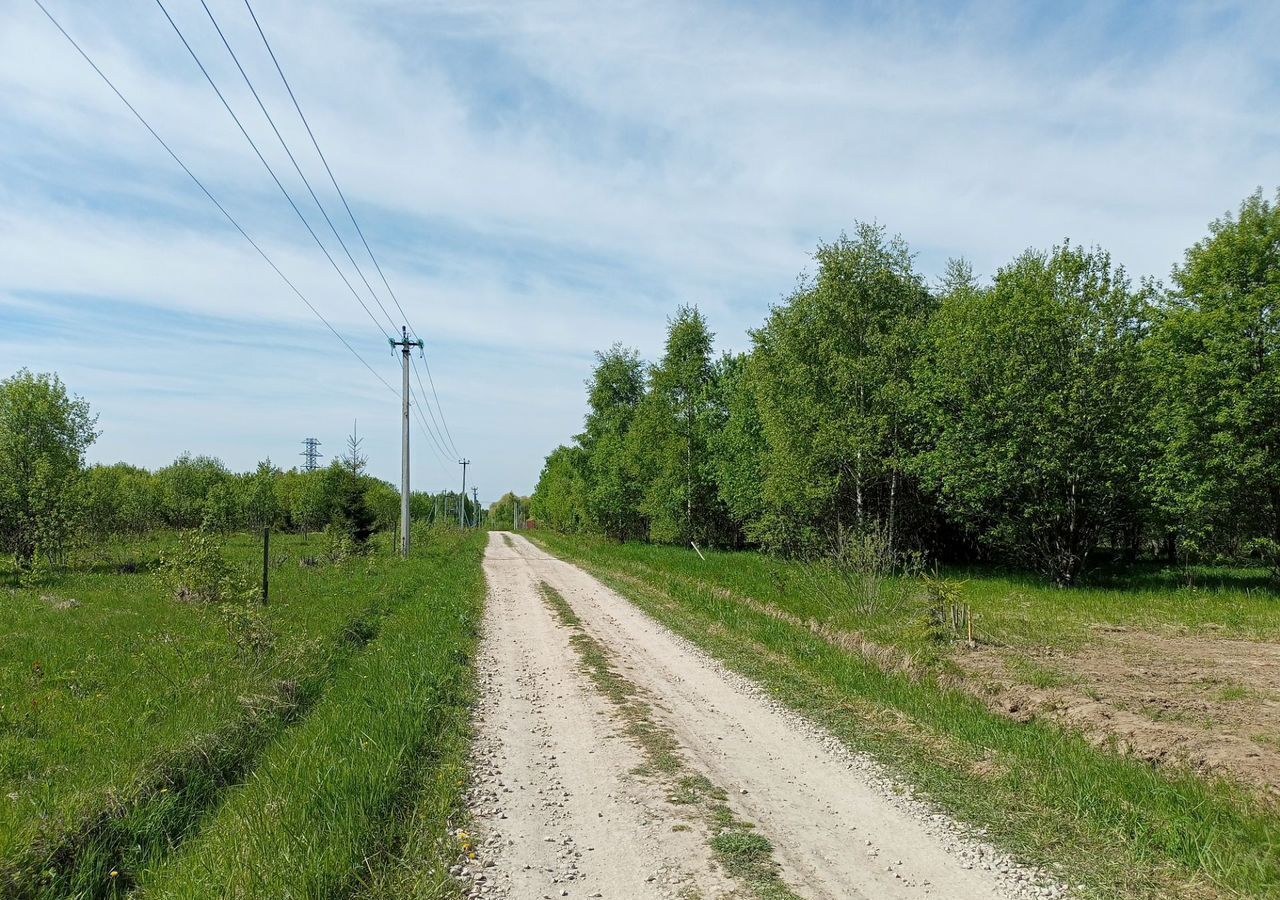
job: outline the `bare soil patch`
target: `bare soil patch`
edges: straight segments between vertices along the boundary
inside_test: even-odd
[[[1157,764],[1185,766],[1207,775],[1225,777],[1260,788],[1266,794],[1280,799],[1280,645],[1181,632],[1164,634],[1098,625],[1094,640],[1084,649],[1069,654],[1054,648],[1021,649],[987,648],[957,654],[955,660],[968,678],[968,687],[981,695],[995,709],[1018,720],[1047,719],[1080,730],[1098,744],[1111,746]]]

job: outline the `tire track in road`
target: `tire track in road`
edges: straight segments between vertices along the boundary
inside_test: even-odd
[[[979,900],[1062,896],[1061,888],[967,835],[963,829],[914,800],[893,794],[877,766],[769,700],[760,689],[732,674],[577,567],[547,555],[524,539],[493,534],[485,559],[491,597],[480,677],[485,694],[479,717],[474,814],[481,833],[479,859],[470,864],[473,896],[540,897],[574,896],[627,898],[744,896],[709,853],[707,824],[668,800],[660,784],[635,774],[643,755],[622,734],[607,702],[579,667],[568,627],[556,621],[538,594],[544,581],[562,595],[589,636],[606,648],[624,677],[651,698],[653,719],[674,737],[689,768],[728,791],[733,815],[752,824],[772,843],[786,883],[802,897]]]

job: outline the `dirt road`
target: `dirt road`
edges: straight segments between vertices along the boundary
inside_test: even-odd
[[[492,534],[484,565],[491,595],[479,668],[482,689],[472,795],[475,857],[456,871],[474,896],[638,898],[788,896],[815,898],[1002,898],[1061,896],[1062,890],[967,835],[940,815],[895,791],[876,766],[778,706],[581,570],[549,556],[519,536]]]

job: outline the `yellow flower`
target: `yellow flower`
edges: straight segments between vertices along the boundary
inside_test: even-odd
[[[118,877],[119,873],[117,870],[113,869],[110,873],[110,877],[114,879]]]

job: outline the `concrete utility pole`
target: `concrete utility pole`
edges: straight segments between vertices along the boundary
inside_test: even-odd
[[[472,487],[473,497],[473,509],[475,512],[475,520],[474,525],[478,528],[481,523],[481,518],[480,509],[478,505],[478,488],[474,486]]]
[[[420,349],[424,346],[423,340],[410,340],[407,335],[407,327],[402,326],[402,338],[399,342],[389,337],[389,342],[394,348],[399,347],[402,355],[402,388],[403,392],[402,411],[402,474],[401,497],[401,555],[407,558],[410,553],[410,399],[409,373],[411,348],[416,347]]]
[[[459,522],[460,526],[465,528],[467,524],[465,498],[466,500],[466,470],[471,461],[466,459],[462,459],[458,462],[463,468],[462,489],[459,500]]]
[[[519,530],[518,529],[519,499],[513,495],[513,531]]]

